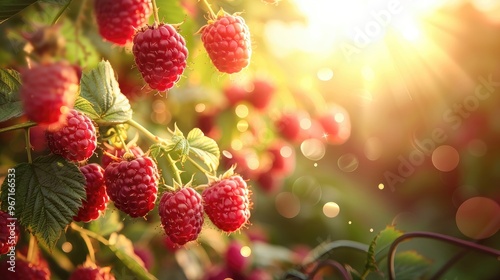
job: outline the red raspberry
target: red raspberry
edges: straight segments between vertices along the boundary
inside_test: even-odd
[[[81,161],[86,160],[92,156],[97,146],[96,134],[96,130],[91,119],[82,113],[73,109],[71,109],[68,114],[66,119],[66,123],[55,131],[48,130],[46,134],[48,146],[52,153],[60,155],[71,161]]]
[[[17,259],[15,263],[15,272],[7,270],[12,266],[7,262],[7,259],[6,259],[0,263],[0,271],[2,271],[2,279],[7,280],[50,280],[51,274],[49,268],[43,265],[38,265],[25,261],[21,259]]]
[[[276,130],[281,136],[287,140],[292,141],[298,141],[302,140],[303,136],[304,136],[300,124],[302,117],[299,113],[283,113],[280,117],[275,123]]]
[[[77,222],[81,221],[88,222],[99,218],[100,214],[104,212],[106,208],[109,198],[107,194],[104,179],[104,169],[97,164],[93,163],[80,167],[80,171],[82,172],[86,179],[86,199],[84,200],[80,209],[76,216],[72,218]]]
[[[153,89],[160,91],[166,91],[172,88],[180,78],[186,66],[186,61],[188,52],[184,38],[180,35],[172,25],[166,24],[161,24],[158,26],[146,26],[137,32],[133,40],[133,53],[135,58],[135,62],[144,79],[149,85]]]
[[[105,151],[110,154],[111,154],[120,159],[125,155],[126,151],[125,149],[117,148],[112,148]],[[103,168],[105,168],[111,163],[116,161],[115,159],[105,153],[104,153],[101,159],[101,164]],[[144,154],[143,150],[138,146],[131,146],[130,148],[129,146],[129,150],[135,157],[139,157]]]
[[[263,78],[256,78],[253,82],[253,89],[248,96],[248,101],[258,110],[265,110],[269,105],[276,90],[275,86],[270,80]]]
[[[213,224],[225,232],[233,232],[241,228],[247,222],[250,217],[250,208],[249,191],[246,182],[238,175],[233,175],[211,183],[202,193],[204,209]]]
[[[279,141],[272,144],[268,147],[267,151],[272,163],[270,169],[267,171],[278,175],[287,176],[292,173],[295,169],[296,163],[295,151],[294,151],[293,147],[282,141]]]
[[[351,132],[351,125],[349,115],[345,109],[339,105],[334,104],[330,106],[329,110],[318,117],[318,121],[324,129],[325,136],[328,143],[334,145],[340,145],[344,143],[349,139]]]
[[[144,216],[153,209],[157,198],[158,184],[159,176],[157,166],[155,162],[149,157],[145,156],[119,162],[113,162],[106,167],[104,176],[105,178],[106,189],[110,199],[114,202],[115,207],[124,212],[132,217],[140,217]]]
[[[7,212],[0,211],[0,254],[5,254],[9,252],[11,247],[15,247],[18,241],[19,237],[19,228],[17,224],[17,221],[8,219],[12,218]]]
[[[240,242],[234,240],[230,242],[230,243],[226,251],[225,256],[225,260],[227,268],[234,273],[239,274],[243,274],[250,265],[250,259],[246,256],[242,255],[241,250],[243,246]]]
[[[152,12],[152,5],[150,0],[96,0],[94,6],[99,32],[104,39],[119,45],[124,45],[132,41],[136,29],[146,24]]]
[[[215,20],[209,20],[208,24],[202,27],[201,31],[202,33],[201,39],[208,54],[215,67],[221,72],[229,74],[239,72],[249,64],[251,55],[251,43],[249,30],[243,18],[237,15],[229,15],[221,10]]]
[[[20,97],[22,101],[24,111],[29,119],[40,124],[45,126],[63,123],[69,108],[73,108],[74,103],[79,83],[79,79],[74,67],[65,62],[58,62],[58,63],[34,65],[31,69],[28,69],[21,72],[22,85],[20,89]]]
[[[113,274],[112,275],[109,268],[102,268],[96,267],[98,268],[86,267],[79,267],[74,270],[69,279],[70,280],[115,280],[115,278]]]
[[[273,172],[261,172],[258,177],[257,180],[258,185],[262,191],[268,194],[276,193],[279,190],[283,187],[284,180],[284,176],[280,174],[277,174]]]
[[[229,106],[233,107],[235,106],[242,101],[243,101],[247,98],[248,94],[246,90],[243,86],[238,84],[233,83],[224,88],[224,94],[229,104]]]
[[[161,198],[159,206],[159,213],[162,225],[167,235],[174,244],[183,245],[186,243],[197,239],[198,235],[201,231],[204,220],[202,200],[201,195],[192,188],[190,187],[184,187],[179,190],[174,192],[165,192]]]

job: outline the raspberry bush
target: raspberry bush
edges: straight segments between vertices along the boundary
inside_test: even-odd
[[[430,132],[433,138],[420,141],[422,130],[444,124],[442,119],[435,123],[416,123],[441,113],[423,99],[414,100],[427,105],[425,118],[410,117],[413,109],[404,107],[404,112],[387,109],[394,96],[384,97],[385,92],[421,92],[427,82],[412,88],[400,83],[421,78],[415,74],[393,80],[389,70],[375,67],[401,61],[416,62],[398,57],[379,61],[382,56],[367,51],[377,44],[371,41],[365,46],[369,59],[360,53],[366,50],[345,45],[341,36],[331,35],[338,29],[319,18],[304,18],[301,0],[279,1],[136,0],[128,1],[21,0],[0,2],[0,278],[11,279],[318,279],[436,279],[440,278],[497,279],[500,274],[498,266],[498,189],[482,187],[499,176],[495,159],[497,138],[484,131],[499,132],[492,119],[498,116],[498,97],[492,93],[486,109],[445,115],[444,120],[464,128]],[[436,174],[433,165],[453,156],[434,154],[440,144],[459,145],[460,168]],[[423,245],[396,249],[400,243],[412,239],[431,239],[466,248],[462,251]],[[496,75],[484,76],[475,94],[482,97],[498,85]],[[334,40],[337,54],[348,51],[359,56],[346,64],[338,56],[321,53]],[[369,27],[388,14],[383,11],[372,11]],[[447,107],[455,109],[475,106],[470,95],[465,103]],[[339,1],[307,1],[307,9],[319,4],[328,5]],[[458,169],[477,165],[473,175],[458,173]],[[461,203],[474,193],[479,202]],[[407,140],[412,137],[411,150],[398,143]],[[478,163],[481,157],[493,157],[486,164]],[[312,10],[338,12],[327,6]],[[471,81],[460,82],[461,92]],[[404,48],[407,43],[386,50]],[[406,105],[398,96],[398,106]],[[325,44],[314,41],[324,37]],[[396,154],[408,151],[407,157]],[[394,184],[405,186],[401,191]]]

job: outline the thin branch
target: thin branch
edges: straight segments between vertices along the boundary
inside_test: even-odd
[[[71,4],[72,0],[69,0],[59,11],[54,19],[51,24],[51,25],[55,25],[58,21],[64,12],[68,7]]]
[[[21,129],[35,126],[38,124],[35,122],[29,121],[27,122],[10,126],[2,128],[0,128],[0,133],[11,131],[19,129]]]
[[[389,249],[388,258],[388,262],[389,280],[395,280],[394,260],[397,247],[400,243],[408,239],[417,238],[427,238],[442,241],[454,245],[464,247],[498,258],[500,257],[500,251],[486,246],[480,245],[476,243],[441,234],[429,232],[410,232],[402,235],[394,240]]]
[[[346,270],[344,266],[338,262],[333,260],[324,260],[319,263],[315,268],[312,273],[311,273],[309,278],[314,278],[314,277],[320,270],[322,268],[326,266],[334,268],[336,271],[340,273],[344,280],[352,280],[350,273]]]

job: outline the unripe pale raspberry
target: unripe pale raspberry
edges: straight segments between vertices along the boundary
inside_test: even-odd
[[[108,165],[105,170],[105,181],[107,192],[110,198],[114,203],[115,207],[132,217],[140,217],[144,216],[154,208],[157,197],[159,176],[156,163],[149,157],[145,156],[119,162],[114,162]]]
[[[74,103],[79,84],[79,79],[76,71],[74,67],[65,62],[59,62],[58,63],[42,64],[32,66],[32,68],[21,71],[22,85],[20,89],[20,96],[23,106],[24,111],[29,119],[40,124],[45,126],[52,125],[57,125],[64,122],[67,113],[69,109],[73,108]]]
[[[77,214],[73,219],[78,222],[79,221],[88,222],[96,219],[105,211],[109,198],[107,194],[104,179],[104,169],[97,164],[93,163],[80,167],[80,171],[82,172],[86,179],[86,198],[83,202],[82,205]]]
[[[97,146],[97,139],[95,127],[91,119],[81,112],[71,109],[68,114],[64,125],[56,130],[54,131],[48,130],[46,133],[47,143],[52,153],[60,155],[66,159],[72,161],[81,161],[86,160],[92,156]]]
[[[225,232],[233,232],[239,229],[248,222],[250,215],[250,206],[249,191],[246,182],[238,175],[235,175],[216,181],[210,184],[202,193],[203,201],[203,205],[206,213],[214,225]]]
[[[137,32],[133,40],[134,45],[132,50],[135,58],[135,62],[146,83],[153,89],[160,91],[166,91],[172,88],[180,78],[186,66],[186,61],[188,53],[184,39],[171,24],[161,24],[157,26],[146,26]]]
[[[201,231],[204,220],[202,200],[201,195],[192,188],[190,187],[184,187],[179,190],[174,192],[168,192],[164,193],[160,201],[159,209],[159,213],[162,225],[167,235],[174,244],[183,245],[186,243],[197,239],[198,235]]]
[[[99,32],[104,39],[119,45],[124,45],[129,42],[131,42],[137,29],[146,24],[152,12],[152,7],[151,0],[96,0],[94,7]]]
[[[201,39],[208,54],[215,67],[221,72],[230,74],[238,72],[249,65],[252,50],[249,30],[243,18],[237,15],[230,15],[222,11],[218,14],[216,19],[210,21],[201,30],[202,34]]]

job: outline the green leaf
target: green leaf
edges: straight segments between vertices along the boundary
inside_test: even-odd
[[[410,280],[421,279],[430,271],[431,261],[421,255],[415,251],[411,250],[412,251],[404,251],[396,254],[394,262],[396,279],[401,280]]]
[[[103,216],[98,219],[91,222],[88,229],[103,236],[107,236],[113,233],[118,232],[123,229],[124,224],[120,221],[120,217],[118,211],[111,211],[111,209],[108,209]]]
[[[220,155],[220,151],[216,141],[204,135],[202,131],[197,128],[195,128],[189,132],[186,138],[189,144],[189,151],[197,157],[201,159],[210,169],[210,171],[214,171],[218,168]]]
[[[99,114],[96,112],[91,102],[84,98],[79,94],[76,99],[75,101],[74,108],[84,113],[89,117],[95,120],[100,118]]]
[[[132,241],[125,236],[120,234],[113,233],[109,239],[109,247],[127,268],[133,273],[134,279],[153,280],[157,278],[150,274],[144,267],[142,260],[134,253],[134,249]],[[122,277],[116,279],[125,279],[130,275],[118,275]]]
[[[389,248],[394,240],[403,234],[401,231],[397,230],[392,226],[388,226],[377,235],[373,240],[370,245],[368,252],[367,261],[365,267],[365,271],[379,271],[379,268],[377,264],[381,259],[386,257],[388,252]]]
[[[17,71],[8,69],[0,69],[0,122],[2,122],[12,118],[18,117],[23,114],[23,109],[22,104],[20,100],[18,91],[21,84],[21,80],[20,75]]]
[[[2,0],[4,1],[0,1],[0,24],[2,23],[11,17],[15,15],[27,7],[36,2],[38,1],[36,0]]]
[[[95,113],[90,112],[89,116],[93,118],[96,122],[103,124],[113,124],[126,122],[128,120],[132,118],[132,110],[129,102],[125,95],[121,93],[120,89],[112,68],[108,61],[101,61],[96,68],[84,73],[81,79],[81,91],[80,96],[91,103]],[[77,109],[84,111],[90,109],[77,107]]]
[[[86,198],[85,183],[85,178],[76,165],[67,161],[60,156],[52,155],[36,158],[33,163],[21,163],[14,168],[13,176],[7,177],[13,181],[5,180],[1,188],[2,209],[11,211],[22,225],[36,236],[38,240],[45,244],[50,248],[53,248],[65,227],[69,224],[77,213],[82,204],[82,199]],[[14,207],[9,210],[9,206]]]

